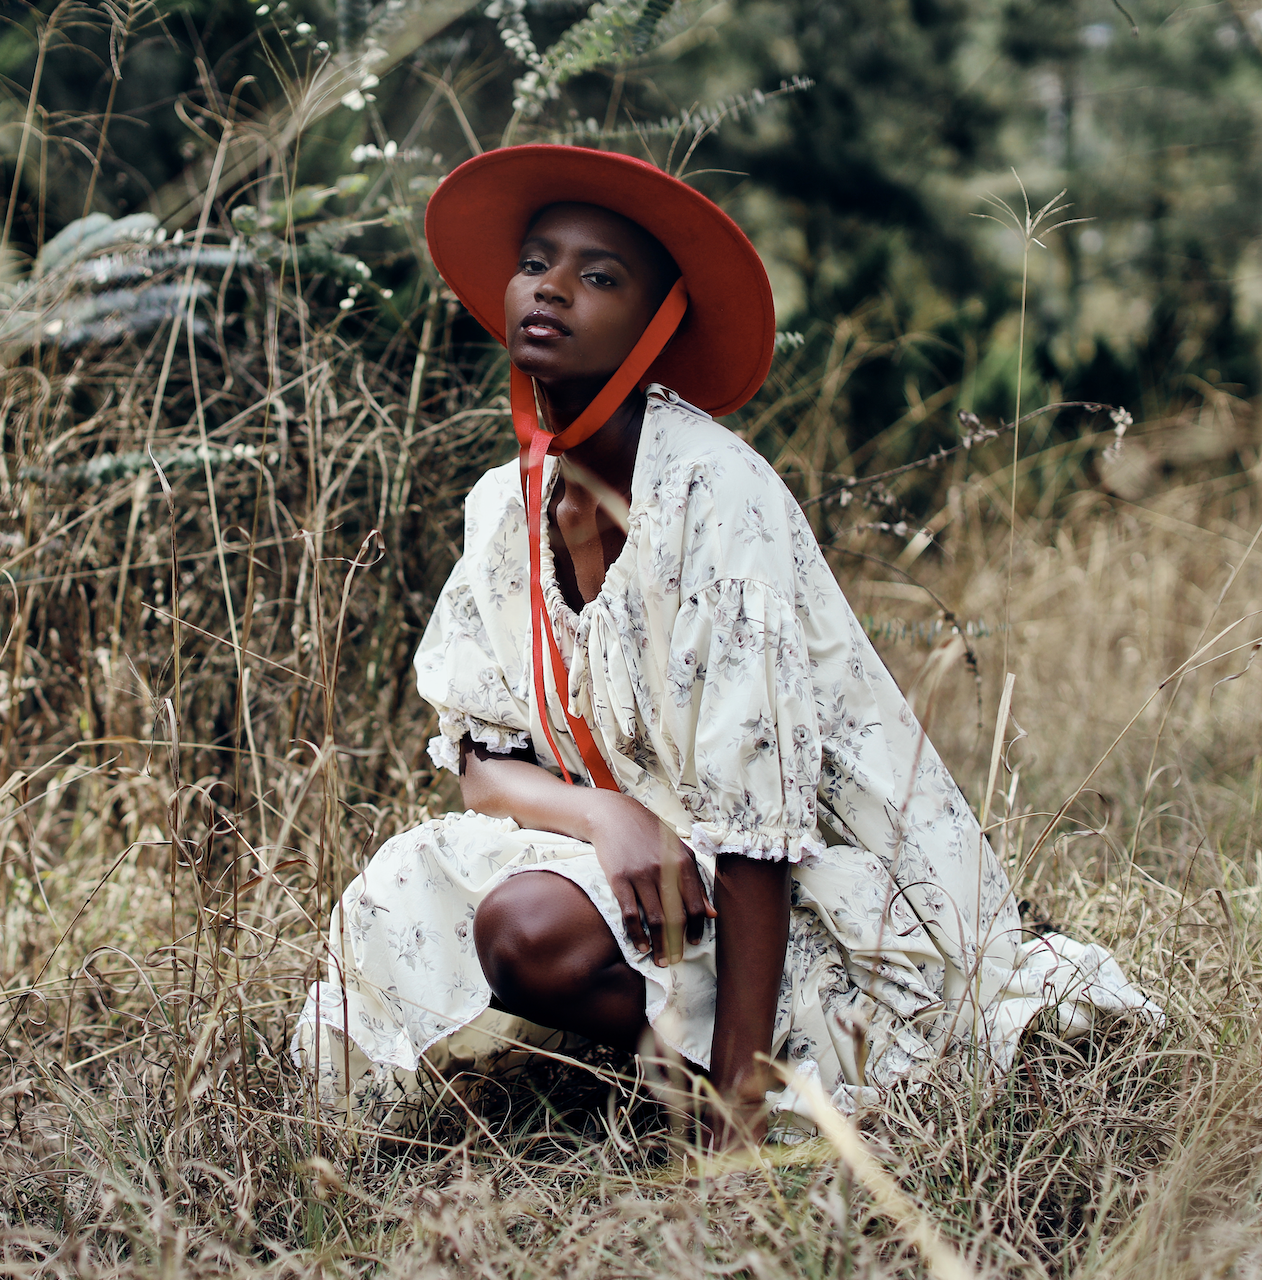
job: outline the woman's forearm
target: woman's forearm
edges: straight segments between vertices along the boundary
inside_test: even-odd
[[[616,791],[568,785],[525,757],[492,754],[466,738],[461,747],[461,788],[466,806],[491,817],[510,817],[524,828],[554,832],[591,843],[618,904],[629,940],[641,953],[651,952],[660,966],[682,960],[685,941],[700,942],[706,919],[714,915],[693,855],[674,832],[634,798]]]
[[[608,807],[608,795],[593,788],[568,785],[544,768],[524,758],[524,754],[502,755],[490,752],[466,737],[461,748],[461,791],[465,806],[493,817],[510,817],[522,827],[553,832],[591,842]]]
[[[719,855],[713,898],[717,912],[717,996],[710,1079],[721,1096],[736,1110],[757,1111],[774,1080],[769,1068],[755,1057],[770,1052],[787,943],[790,902],[790,865],[785,861],[760,861],[737,855]],[[761,1123],[760,1118],[751,1121],[756,1129]]]

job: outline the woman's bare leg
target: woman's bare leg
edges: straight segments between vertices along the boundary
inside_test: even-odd
[[[491,892],[478,907],[474,921],[474,937],[481,966],[498,1004],[509,1012],[542,1025],[575,1032],[599,1043],[634,1051],[646,1026],[644,979],[625,962],[621,950],[600,913],[585,892],[565,877],[542,870],[514,875]]]

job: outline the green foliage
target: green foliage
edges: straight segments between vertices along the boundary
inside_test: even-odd
[[[365,184],[362,175],[348,175],[335,186],[322,188],[311,185],[297,187],[285,198],[269,202],[262,211],[250,205],[240,204],[233,209],[231,216],[233,227],[248,235],[267,228],[281,234],[293,225],[309,222],[321,213],[330,198],[343,194],[353,194]]]
[[[0,347],[10,359],[40,343],[69,350],[91,342],[112,342],[150,332],[166,322],[183,316],[211,291],[205,276],[254,259],[236,246],[182,245],[182,232],[170,242],[152,214],[142,213],[116,220],[97,212],[72,222],[46,243],[32,264],[29,276],[0,289]],[[205,321],[195,313],[190,320],[194,334],[205,333]],[[191,265],[197,276],[186,281],[173,279]]]
[[[632,47],[635,53],[642,54],[647,50],[659,25],[672,7],[674,0],[645,0],[632,33]]]
[[[1196,380],[1248,397],[1258,389],[1262,315],[1258,115],[1262,105],[1262,29],[1243,6],[1187,9],[1151,0],[1127,6],[1139,30],[1108,0],[1014,0],[1001,9],[967,0],[899,6],[855,0],[738,1],[720,39],[701,46],[679,66],[697,83],[756,82],[791,71],[811,78],[818,87],[783,110],[707,140],[697,155],[703,165],[748,174],[732,205],[769,263],[784,324],[826,319],[882,299],[892,332],[923,336],[895,367],[877,361],[850,384],[840,413],[853,423],[851,447],[876,435],[923,397],[954,386],[950,404],[993,415],[1010,412],[1014,388],[1021,249],[1014,235],[975,222],[988,194],[1019,200],[1014,166],[1037,204],[1065,187],[1073,216],[1091,220],[1055,234],[1032,254],[1026,385],[1039,397],[1118,400],[1151,417],[1183,404]]]
[[[549,102],[558,99],[561,87],[580,75],[608,65],[621,64],[646,51],[661,20],[676,0],[596,0],[583,18],[567,27],[559,39],[542,54],[537,50],[524,16],[527,0],[493,0],[486,14],[497,19],[505,47],[529,68],[524,76],[515,82],[514,111],[531,118],[538,116]]]
[[[343,174],[333,186],[320,188],[312,185],[296,187],[286,198],[271,201],[261,209],[241,203],[231,213],[232,227],[243,236],[252,259],[304,281],[318,276],[355,287],[354,298],[360,286],[371,278],[371,270],[361,258],[341,251],[340,245],[358,230],[359,224],[355,217],[323,216],[330,198],[354,198],[368,183],[365,174]]]
[[[837,463],[910,413],[918,424],[897,445],[912,457],[955,438],[952,414],[963,407],[993,418],[1009,413],[1016,381],[1019,249],[1014,236],[975,220],[988,195],[1016,199],[1015,166],[1036,204],[1063,187],[1081,225],[1064,228],[1032,253],[1023,382],[1029,396],[1124,402],[1147,416],[1177,408],[1202,384],[1246,398],[1256,390],[1262,325],[1262,243],[1254,213],[1262,196],[1256,120],[1262,96],[1262,32],[1244,10],[1174,9],[1162,0],[1133,4],[1139,35],[1111,0],[932,0],[894,7],[877,0],[730,0],[610,0],[585,8],[565,0],[495,0],[481,11],[462,0],[345,2],[326,13],[298,0],[262,7],[237,1],[190,11],[196,30],[143,3],[106,14],[76,9],[75,25],[50,41],[38,98],[49,114],[49,146],[30,136],[10,243],[15,279],[57,230],[84,216],[155,212],[168,231],[190,227],[228,115],[257,142],[253,164],[229,164],[205,244],[223,250],[236,233],[249,259],[307,290],[316,271],[331,279],[309,302],[349,308],[379,344],[419,333],[436,284],[420,234],[426,199],[443,173],[475,148],[530,139],[623,148],[683,171],[739,218],[769,266],[780,324],[805,334],[800,367],[819,367],[839,315],[879,315],[880,341],[894,344],[848,376],[833,411],[848,436],[834,451]],[[44,9],[4,35],[0,55],[14,85],[0,105],[0,157],[11,183]],[[6,337],[31,329],[39,308],[15,295]],[[337,19],[344,56],[334,57],[327,44]],[[1052,434],[1075,434],[1076,422],[1062,417]],[[487,57],[498,38],[512,58]]]

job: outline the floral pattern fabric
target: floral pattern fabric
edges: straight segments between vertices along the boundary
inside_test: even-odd
[[[1024,942],[1009,882],[969,808],[850,609],[795,501],[763,458],[703,413],[656,385],[650,389],[634,472],[627,541],[596,598],[576,614],[561,595],[546,537],[541,553],[544,598],[568,672],[568,689],[557,691],[545,662],[546,706],[535,705],[530,656],[528,547],[517,462],[484,475],[466,500],[465,552],[442,592],[415,659],[419,691],[438,710],[439,732],[429,748],[435,763],[455,771],[464,735],[500,753],[531,744],[541,764],[587,778],[560,701],[586,719],[616,781],[691,846],[707,879],[720,852],[795,863],[789,942],[773,1048],[819,1079],[844,1109],[969,1042],[1004,1069],[1026,1024],[1043,1009],[1057,1008],[1064,1033],[1085,1030],[1098,1013],[1161,1012],[1129,984],[1106,951],[1054,935]],[[490,995],[472,945],[471,920],[481,899],[510,874],[543,868],[571,879],[590,896],[646,984],[646,1014],[660,1037],[694,1062],[708,1066],[715,988],[713,929],[675,965],[661,970],[632,948],[595,853],[583,842],[471,813],[440,818],[388,841],[347,890],[331,922],[329,978],[314,988],[300,1019],[294,1050],[318,1074],[323,1098],[351,1103],[372,1123],[397,1126],[427,1087],[435,1049],[460,1028],[487,1027],[486,1038],[533,1043],[538,1030],[486,1012]],[[563,760],[553,760],[540,717],[545,715]],[[560,468],[549,458],[544,503]]]

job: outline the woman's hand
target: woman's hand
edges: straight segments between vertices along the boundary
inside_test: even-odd
[[[778,1079],[768,1068],[747,1079],[742,1090],[732,1091],[705,1105],[698,1133],[699,1146],[703,1151],[714,1154],[736,1147],[759,1145],[767,1135],[769,1106],[765,1094],[778,1086]]]
[[[462,746],[461,789],[466,806],[491,816],[509,816],[526,828],[558,832],[591,843],[616,899],[632,945],[662,966],[682,960],[684,941],[700,942],[706,919],[715,916],[692,853],[669,828],[632,797],[612,791],[568,785],[526,757],[526,752],[497,755],[466,738]]]
[[[462,791],[466,805],[490,816],[509,816],[526,828],[558,832],[592,844],[618,902],[631,943],[662,966],[682,959],[684,941],[699,942],[706,918],[717,918],[717,992],[710,1078],[724,1105],[711,1113],[709,1128],[715,1149],[762,1138],[766,1127],[765,1093],[776,1081],[765,1059],[770,1052],[787,942],[790,908],[791,867],[785,861],[762,861],[726,853],[717,858],[714,905],[708,900],[693,855],[674,834],[633,798],[615,792],[567,785],[519,752],[511,756],[493,755],[467,738],[462,745]]]
[[[676,835],[635,799],[624,795],[606,791],[598,793],[597,814],[586,838],[592,845],[621,910],[623,922],[632,944],[642,955],[651,951],[656,964],[662,966],[682,961],[685,940],[693,945],[701,941],[706,920],[715,917],[693,854]]]

